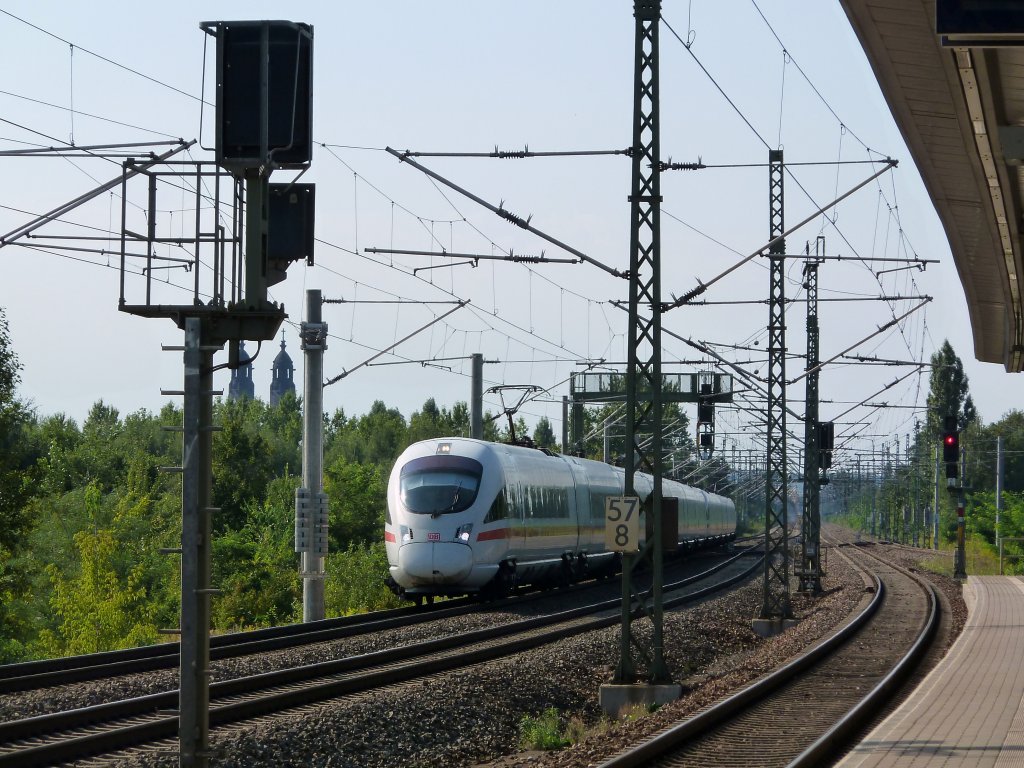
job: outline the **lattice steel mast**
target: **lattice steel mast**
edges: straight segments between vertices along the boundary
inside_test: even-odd
[[[662,616],[662,533],[661,526],[662,434],[660,246],[660,167],[658,47],[661,0],[634,0],[635,51],[633,123],[629,292],[629,338],[626,383],[626,423],[625,496],[636,496],[635,474],[646,470],[653,478],[653,490],[643,503],[649,531],[644,547],[635,555],[624,555],[622,586],[622,629],[620,655],[613,682],[629,684],[641,679],[651,683],[667,683],[671,679],[663,658]],[[641,561],[652,561],[652,588],[643,595],[634,589],[633,571]],[[648,615],[654,624],[650,649],[644,647],[633,628],[633,620]],[[646,669],[640,671],[633,654],[635,649]]]
[[[786,455],[785,334],[785,259],[783,177],[783,150],[769,150],[770,239],[769,252],[770,265],[768,395],[767,412],[767,450],[765,540],[766,554],[764,562],[763,603],[760,618],[766,620],[783,620],[791,617],[789,577],[788,528],[788,479]]]
[[[821,486],[819,424],[819,370],[818,279],[819,260],[810,258],[804,265],[804,285],[807,295],[806,319],[807,347],[805,390],[805,440],[803,478],[803,500],[801,562],[798,574],[800,591],[821,592],[820,543],[820,490]],[[823,238],[819,237],[816,243],[816,256],[822,256]]]

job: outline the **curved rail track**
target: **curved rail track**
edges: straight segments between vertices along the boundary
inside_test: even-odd
[[[619,621],[620,599],[612,599],[565,611],[382,651],[214,683],[210,687],[210,727],[238,722],[317,701],[354,694],[514,654],[576,634],[613,625]],[[54,764],[175,737],[178,725],[176,713],[169,713],[177,704],[177,690],[0,724],[0,766]],[[740,561],[750,553],[742,552],[705,572],[665,586],[665,590],[689,590],[664,602],[666,608],[695,601],[744,580],[757,570],[762,559],[758,557],[751,566]],[[710,585],[694,589],[699,582],[713,581]]]
[[[749,765],[801,768],[824,765],[877,714],[919,662],[932,643],[939,623],[939,603],[935,588],[912,573],[851,546],[856,561],[871,556],[875,596],[864,609],[837,633],[781,668],[730,697],[602,764],[601,768],[626,768],[630,766],[699,766],[703,767]]]
[[[259,654],[406,627],[487,610],[477,599],[459,598],[424,607],[410,606],[300,624],[293,624],[212,636],[210,640],[210,661]],[[178,667],[180,643],[174,642],[144,647],[4,665],[0,665],[0,694],[34,690],[47,687]],[[503,605],[520,605],[552,598],[552,593],[533,591],[519,594],[504,601]],[[589,589],[600,582],[589,581],[559,590],[560,596]],[[760,536],[735,541],[735,543],[760,541]]]
[[[479,610],[479,605],[466,600],[444,602],[444,607],[426,610],[412,606],[320,621],[212,636],[210,640],[210,659],[216,660],[266,652],[389,629],[405,627]],[[177,667],[181,644],[174,642],[159,645],[0,666],[0,694]]]

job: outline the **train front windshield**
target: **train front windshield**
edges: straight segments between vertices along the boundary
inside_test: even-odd
[[[402,502],[409,512],[436,515],[461,512],[470,507],[476,499],[482,473],[482,466],[477,460],[456,456],[444,455],[414,459],[403,467],[400,477],[400,491]]]

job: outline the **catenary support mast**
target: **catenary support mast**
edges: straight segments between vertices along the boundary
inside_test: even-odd
[[[179,735],[180,765],[185,766],[207,766],[209,756],[209,646],[210,598],[214,590],[210,587],[211,566],[212,460],[212,414],[213,346],[204,343],[203,322],[199,317],[185,320],[183,412],[181,579],[182,583],[179,710]]]
[[[769,337],[767,426],[765,548],[762,610],[754,628],[769,633],[781,628],[781,622],[791,618],[788,539],[788,476],[786,450],[786,407],[785,374],[786,341],[785,310],[785,265],[783,159],[783,150],[769,150],[770,245],[769,250],[770,272],[769,315],[768,331]]]
[[[660,0],[634,0],[635,38],[631,208],[629,291],[629,333],[626,383],[625,496],[637,496],[637,472],[648,472],[653,478],[652,492],[641,500],[648,533],[641,551],[623,556],[621,642],[612,687],[639,683],[659,685],[671,683],[663,655],[662,618],[662,532],[661,528],[662,430],[660,231],[659,46]],[[651,563],[651,588],[643,593],[637,587],[636,566],[645,561]],[[636,633],[633,622],[642,616],[651,618],[653,629],[649,643]],[[602,706],[609,708],[602,688]]]
[[[820,546],[820,494],[821,472],[819,430],[819,373],[817,369],[819,358],[818,293],[818,269],[819,263],[816,259],[807,261],[804,268],[804,286],[807,296],[806,314],[807,356],[806,365],[809,372],[805,379],[805,438],[803,480],[803,504],[800,571],[799,570],[800,591],[817,593],[821,591]],[[817,256],[823,255],[823,237],[816,240]]]
[[[325,499],[322,492],[323,470],[323,353],[327,345],[327,324],[322,321],[322,299],[320,290],[306,290],[306,321],[301,324],[301,336],[304,355],[303,434],[302,462],[303,488],[308,491],[308,499]],[[319,621],[325,618],[324,571],[323,545],[326,541],[326,502],[321,511],[319,503],[313,506],[320,512],[320,519],[310,521],[313,526],[319,525],[319,530],[311,531],[311,547],[301,552],[300,566],[303,585],[303,622]],[[321,546],[315,547],[317,538]]]
[[[483,353],[472,353],[471,358],[471,389],[470,412],[470,437],[476,439],[483,439]]]

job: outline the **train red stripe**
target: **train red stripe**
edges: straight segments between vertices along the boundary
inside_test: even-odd
[[[493,540],[511,537],[511,530],[506,527],[487,531],[483,531],[478,534],[477,541],[482,541]]]

